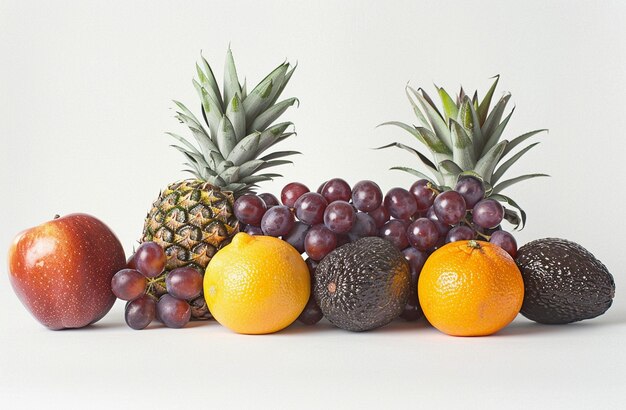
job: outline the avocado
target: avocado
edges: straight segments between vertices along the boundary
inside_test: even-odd
[[[611,306],[615,291],[614,279],[605,266],[587,250],[578,244],[564,239],[547,238],[533,241],[521,247],[518,251],[516,260],[523,277],[525,292],[521,313],[530,320],[545,324],[564,324],[592,318],[602,315]]]
[[[401,252],[386,240],[376,237],[366,237],[338,248],[331,252],[320,262],[315,271],[313,292],[316,301],[327,319],[339,328],[352,331],[365,331],[386,325],[402,313],[409,297],[411,276],[408,263]]]

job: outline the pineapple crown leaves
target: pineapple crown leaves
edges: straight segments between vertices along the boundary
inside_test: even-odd
[[[206,181],[223,189],[234,193],[236,197],[252,191],[261,182],[270,180],[281,175],[273,173],[256,174],[271,167],[293,163],[282,158],[300,153],[296,151],[279,151],[260,157],[263,152],[296,133],[288,129],[294,125],[290,122],[274,123],[288,108],[299,102],[296,97],[278,100],[297,66],[284,62],[274,69],[248,93],[245,80],[241,85],[236,69],[232,53],[229,47],[226,57],[222,90],[219,87],[213,71],[207,60],[201,54],[200,60],[196,65],[196,76],[192,82],[201,102],[202,121],[197,118],[183,103],[176,101],[176,118],[190,130],[192,138],[187,138],[171,132],[167,133],[181,144],[172,146],[185,156],[187,169],[195,178]]]
[[[491,107],[492,101],[500,78],[497,74],[493,83],[481,101],[476,90],[471,98],[467,95],[462,86],[455,100],[444,88],[435,85],[441,104],[441,109],[422,88],[415,89],[407,84],[405,91],[419,125],[411,125],[396,121],[386,122],[380,125],[392,125],[403,129],[411,134],[431,152],[432,160],[418,150],[401,143],[393,143],[378,148],[396,147],[411,152],[434,177],[430,177],[418,170],[409,167],[397,166],[390,169],[405,171],[420,178],[424,178],[444,190],[454,187],[459,177],[466,175],[472,175],[481,179],[485,184],[488,195],[519,211],[517,212],[507,209],[507,220],[518,227],[524,226],[526,217],[524,212],[512,199],[500,194],[503,190],[521,181],[548,175],[540,173],[528,174],[505,180],[502,179],[510,167],[538,143],[531,144],[514,153],[514,149],[531,137],[547,130],[541,129],[528,132],[511,140],[501,139],[515,108],[504,116],[511,94],[507,92]]]

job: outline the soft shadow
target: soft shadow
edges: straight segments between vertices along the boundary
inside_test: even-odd
[[[615,317],[610,317],[599,319],[592,319],[566,324],[542,324],[526,319],[522,321],[518,321],[514,322],[492,336],[513,336],[524,335],[545,334],[569,332],[582,332],[600,328],[626,324],[626,318],[615,314]]]

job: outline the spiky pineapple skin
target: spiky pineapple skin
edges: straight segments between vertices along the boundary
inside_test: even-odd
[[[239,230],[239,223],[235,217],[233,210],[234,198],[233,194],[202,180],[185,180],[169,184],[154,202],[145,220],[141,242],[154,241],[165,250],[167,261],[164,274],[150,283],[148,292],[158,298],[165,293],[165,278],[168,272],[179,267],[188,266],[195,268],[203,274],[210,260],[217,251],[229,243],[231,239]],[[193,319],[207,319],[211,317],[203,296],[191,301]]]

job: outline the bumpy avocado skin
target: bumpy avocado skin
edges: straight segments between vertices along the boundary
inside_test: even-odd
[[[410,288],[410,272],[408,263],[402,254],[389,242],[383,239],[374,237],[367,237],[340,247],[325,257],[315,270],[313,292],[316,300],[326,318],[339,328],[352,331],[365,331],[386,325],[401,314],[408,300]]]
[[[534,240],[518,249],[516,260],[524,279],[525,293],[521,313],[530,320],[545,324],[564,324],[597,317],[606,312],[611,305],[615,292],[615,284],[614,279],[605,266],[583,247],[568,240],[553,238]]]

